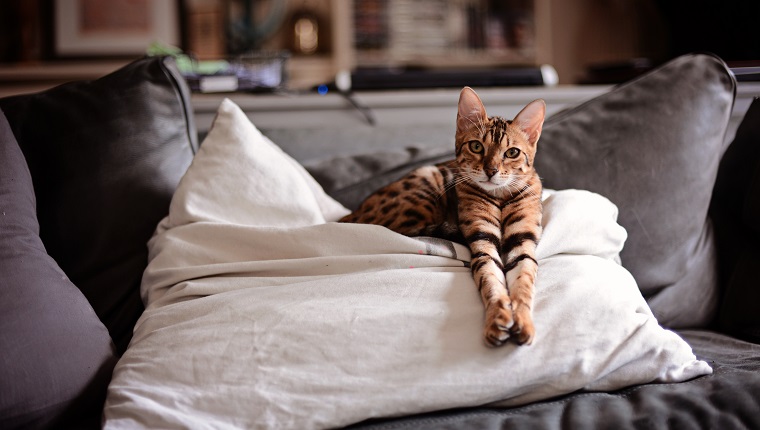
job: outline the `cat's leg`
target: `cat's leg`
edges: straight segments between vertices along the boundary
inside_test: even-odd
[[[442,223],[425,227],[420,233],[421,236],[428,236],[455,242],[466,245],[466,242],[461,232],[455,223],[447,221],[440,222]]]
[[[498,346],[506,342],[510,335],[510,331],[514,323],[510,297],[507,291],[503,269],[497,248],[494,242],[498,243],[496,236],[481,232],[465,236],[470,246],[472,256],[471,267],[473,278],[478,289],[485,309],[484,334],[485,343],[490,346]]]
[[[484,338],[486,344],[490,346],[499,346],[506,342],[510,336],[510,330],[513,325],[512,309],[507,291],[502,263],[499,252],[500,239],[499,218],[498,208],[465,198],[460,201],[460,223],[459,227],[471,251],[471,269],[473,278],[478,289],[485,309]]]
[[[511,335],[518,344],[531,344],[535,335],[535,330],[532,313],[533,300],[535,280],[537,273],[537,263],[533,257],[524,257],[524,259],[514,262],[514,267],[506,272],[506,281],[509,288],[509,295],[512,304],[514,323],[510,330]],[[528,254],[523,254],[520,256],[525,256]]]
[[[535,335],[535,330],[532,313],[534,289],[538,266],[535,254],[536,247],[541,234],[541,204],[539,199],[522,203],[520,207],[505,214],[503,225],[501,253],[505,276],[512,307],[514,323],[510,329],[510,333],[518,344],[531,344]]]

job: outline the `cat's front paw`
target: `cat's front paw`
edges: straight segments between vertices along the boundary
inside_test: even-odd
[[[510,328],[510,334],[515,342],[520,345],[529,345],[532,343],[535,336],[535,329],[532,318],[531,312],[529,307],[525,305],[516,305],[513,312],[514,323]]]
[[[486,310],[486,316],[484,332],[484,339],[486,344],[491,347],[497,347],[502,345],[509,339],[511,330],[514,325],[512,310],[510,305],[508,299],[503,299],[490,303]]]

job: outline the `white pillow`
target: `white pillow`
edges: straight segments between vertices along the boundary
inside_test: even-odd
[[[658,325],[629,273],[616,261],[627,235],[616,222],[617,208],[605,198],[589,192],[573,190],[556,191],[545,199],[545,233],[537,251],[539,270],[534,311],[537,334],[532,346],[487,348],[482,341],[483,310],[467,264],[470,252],[463,246],[429,238],[409,238],[373,225],[324,223],[324,207],[341,208],[318,190],[288,156],[265,140],[236,105],[225,100],[209,134],[175,194],[170,212],[149,244],[151,252],[142,287],[146,309],[135,328],[133,341],[115,368],[104,412],[106,428],[322,428],[343,426],[369,418],[404,415],[441,409],[489,404],[519,405],[580,390],[615,390],[638,383],[681,381],[712,372],[707,364],[695,358],[686,342]]]
[[[350,212],[333,199],[329,197],[303,167],[263,135],[247,118],[244,112],[228,98],[222,102],[210,131],[177,189],[171,205],[168,227],[192,222],[225,220],[230,223],[244,223],[250,220],[250,214],[254,212],[263,225],[280,226],[308,225],[336,220]],[[234,203],[220,209],[222,213],[215,213],[207,202],[224,194],[226,201]]]

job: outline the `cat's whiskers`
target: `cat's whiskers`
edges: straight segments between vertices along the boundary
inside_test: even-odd
[[[446,194],[453,189],[458,185],[469,181],[473,181],[473,179],[466,175],[461,173],[455,175],[453,180],[445,184],[442,190],[439,194],[438,198]]]
[[[527,180],[531,177],[528,175],[514,175],[510,180],[510,186],[514,186],[521,196],[525,197],[526,193],[529,197],[540,197],[535,191],[532,186],[531,188]],[[515,193],[511,192],[513,194]]]

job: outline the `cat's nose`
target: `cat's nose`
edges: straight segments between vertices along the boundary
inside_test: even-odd
[[[498,169],[494,167],[486,166],[484,168],[485,175],[486,174],[489,179],[495,175],[498,171]]]

